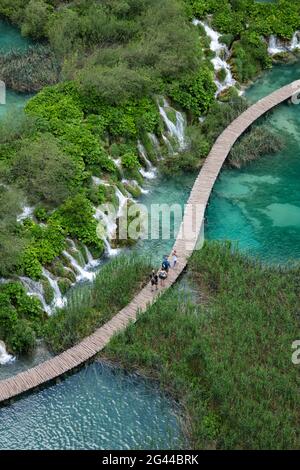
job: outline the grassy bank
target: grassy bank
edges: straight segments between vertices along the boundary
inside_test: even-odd
[[[71,294],[67,306],[63,309],[56,312],[53,316],[48,319],[45,329],[45,336],[48,343],[55,352],[60,352],[76,344],[82,339],[92,333],[99,327],[113,317],[116,313],[130,302],[134,296],[147,282],[152,268],[149,260],[135,255],[124,255],[111,260],[111,262],[105,265],[97,275],[93,285],[85,288],[74,290]]]
[[[206,244],[203,250],[194,254],[190,266],[192,275],[205,299],[205,303],[196,304],[174,287],[143,315],[138,322],[113,340],[104,353],[110,359],[120,361],[124,366],[139,370],[160,380],[163,387],[171,389],[176,397],[180,399],[191,419],[190,431],[192,444],[196,448],[215,447],[219,449],[297,449],[300,444],[299,425],[299,372],[291,361],[291,344],[299,335],[299,320],[296,313],[299,309],[299,270],[285,272],[275,268],[267,268],[246,259],[228,245]]]

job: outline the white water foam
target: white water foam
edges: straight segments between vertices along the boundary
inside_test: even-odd
[[[10,363],[14,361],[15,359],[15,357],[7,353],[5,344],[1,339],[0,341],[0,365],[5,365]]]
[[[275,55],[281,53],[287,52],[291,52],[300,48],[300,32],[296,31],[294,34],[290,43],[282,41],[274,35],[271,35],[269,39],[268,48],[268,53],[271,55]]]
[[[27,206],[23,206],[22,211],[22,213],[18,216],[17,217],[17,222],[20,222],[32,216],[33,213],[35,208],[33,207]]]
[[[185,117],[179,111],[175,110],[171,107],[165,98],[161,107],[159,104],[159,111],[161,116],[170,135],[177,140],[180,150],[184,150],[186,147],[185,131],[186,125]],[[166,111],[168,109],[175,113],[176,122],[171,121],[168,116]],[[163,135],[164,140],[166,141],[164,137]]]
[[[62,308],[66,305],[67,301],[67,299],[62,296],[58,283],[54,276],[48,271],[44,268],[43,268],[42,272],[43,276],[47,279],[54,293],[54,297],[53,301],[51,305],[51,309]]]
[[[140,171],[141,175],[147,179],[154,179],[156,176],[156,170],[148,158],[147,155],[146,151],[144,147],[140,141],[138,141],[138,150],[146,165],[148,169],[148,171],[147,171],[143,168],[140,169]]]
[[[65,250],[63,253],[66,258],[68,258],[74,271],[78,273],[76,277],[77,281],[85,280],[92,281],[95,277],[96,273],[92,272],[89,271],[81,266],[80,265],[77,261],[69,252]]]
[[[224,90],[236,84],[236,82],[232,75],[231,69],[229,64],[227,61],[230,55],[228,48],[225,44],[221,43],[219,39],[221,35],[216,31],[211,28],[208,24],[203,22],[199,20],[194,19],[193,22],[194,25],[202,25],[208,37],[211,39],[210,48],[216,55],[211,61],[213,63],[216,74],[222,69],[224,69],[226,73],[225,79],[222,83],[215,77],[215,83],[217,87],[217,91],[216,95],[220,94]]]

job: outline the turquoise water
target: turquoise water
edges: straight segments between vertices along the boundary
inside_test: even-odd
[[[282,104],[276,108],[268,119],[268,125],[278,134],[282,134],[286,142],[285,149],[274,156],[266,155],[254,162],[247,164],[242,170],[230,169],[224,169],[215,186],[207,212],[206,235],[207,239],[230,240],[237,241],[242,250],[267,262],[286,264],[300,259],[300,187],[299,183],[300,173],[300,105]],[[292,81],[300,78],[300,63],[288,66],[277,66],[257,80],[253,86],[247,91],[246,96],[254,102],[279,87]]]
[[[7,449],[102,449],[160,449],[179,448],[182,443],[177,417],[173,411],[175,407],[174,403],[159,391],[157,386],[151,382],[136,376],[127,374],[96,362],[58,384],[45,389],[20,400],[8,407],[0,409],[0,450]]]
[[[17,401],[9,407],[0,408],[0,449],[151,449],[159,449],[178,448],[183,442],[176,404],[160,391],[154,383],[140,377],[129,375],[99,363],[94,363],[60,383],[28,396]],[[22,38],[16,29],[0,21],[0,49],[10,50],[11,46],[25,49],[30,42]],[[11,365],[0,366],[0,378],[5,378],[48,357],[48,353],[42,346],[34,358],[24,358]],[[8,91],[6,105],[0,106],[0,118],[8,112],[15,113],[24,106],[29,96]],[[180,194],[188,196],[188,190],[173,182],[174,191],[170,189],[169,196],[176,202]],[[150,198],[154,192],[159,200],[162,188],[155,189],[159,184],[155,182],[149,193]]]
[[[12,49],[25,50],[31,45],[33,44],[32,40],[22,37],[18,29],[14,27],[10,24],[0,19],[0,52],[8,52],[12,50]]]
[[[30,40],[22,37],[17,29],[13,27],[9,24],[5,22],[0,20],[0,53],[7,52],[11,50],[13,45],[14,49],[26,50],[32,43]],[[6,94],[6,105],[0,105],[0,118],[4,116],[8,111],[17,113],[20,109],[24,107],[30,96],[25,94],[17,93],[7,89]],[[1,81],[1,74],[0,79]]]
[[[0,449],[81,449],[172,448],[180,446],[181,438],[175,404],[151,382],[135,376],[128,375],[104,365],[95,363],[57,385],[49,387],[39,392],[19,400],[9,407],[0,409]],[[242,170],[224,170],[215,188],[207,214],[206,236],[210,238],[238,240],[242,249],[258,255],[268,261],[285,262],[289,259],[298,259],[300,255],[300,204],[298,179],[299,173],[299,106],[281,105],[270,118],[270,125],[278,132],[288,133],[288,147],[275,157],[266,156]],[[148,207],[156,203],[185,203],[194,180],[194,174],[178,178],[159,178],[148,183],[149,193],[140,200]],[[255,100],[284,84],[300,76],[300,64],[290,66],[278,67],[263,76],[247,92],[248,98]],[[164,253],[169,251],[173,242],[172,238],[168,240],[145,240],[138,243],[139,251],[151,255],[154,262],[159,261]],[[22,106],[21,101],[27,98],[19,95],[14,98]]]

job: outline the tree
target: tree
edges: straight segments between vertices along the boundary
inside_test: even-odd
[[[48,4],[42,0],[31,0],[28,4],[25,9],[25,13],[24,18],[22,25],[21,31],[23,35],[32,37],[37,40],[46,36],[46,27],[50,18],[51,12],[52,14],[52,9],[49,4]]]
[[[0,185],[0,256],[1,260],[0,267],[0,276],[7,276],[14,273],[19,262],[21,253],[25,246],[26,242],[18,232],[17,229],[17,216],[21,211],[21,204],[22,194],[16,190],[9,189],[2,185]]]
[[[75,188],[77,172],[76,162],[67,154],[62,153],[55,138],[51,135],[45,134],[35,141],[24,141],[20,151],[15,158],[10,173],[10,177],[12,181],[16,182],[18,186],[25,190],[33,202],[41,202],[51,206],[56,206],[60,204],[71,195]]]

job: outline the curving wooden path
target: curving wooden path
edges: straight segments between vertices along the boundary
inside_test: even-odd
[[[252,123],[269,110],[296,94],[300,89],[300,79],[280,89],[260,100],[249,108],[227,127],[223,133],[219,136],[211,150],[194,184],[187,203],[181,227],[173,249],[177,249],[178,257],[178,264],[176,270],[171,270],[163,290],[169,288],[177,279],[185,267],[189,257],[199,242],[199,248],[204,239],[204,217],[207,204],[215,182],[226,158],[235,142]],[[75,346],[51,359],[44,362],[33,368],[5,380],[0,381],[0,403],[34,389],[74,369],[92,358],[106,346],[114,334],[124,330],[130,322],[135,322],[138,317],[138,313],[145,310],[149,304],[153,303],[161,293],[162,289],[152,294],[149,284],[136,295],[130,304],[123,309],[108,322],[88,337]]]

